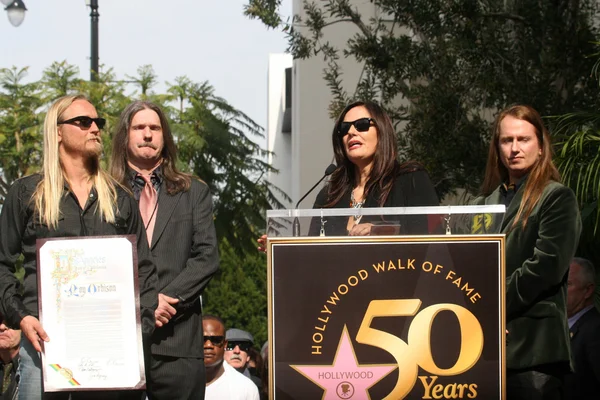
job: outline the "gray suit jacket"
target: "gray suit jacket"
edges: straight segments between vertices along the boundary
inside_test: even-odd
[[[159,194],[157,214],[150,248],[158,273],[158,292],[181,300],[176,307],[177,313],[167,325],[156,329],[152,337],[151,354],[181,357],[203,358],[203,333],[201,315],[200,295],[219,266],[217,240],[213,220],[213,208],[212,199],[209,189],[205,183],[193,178],[190,190],[173,195],[169,195],[163,180]]]

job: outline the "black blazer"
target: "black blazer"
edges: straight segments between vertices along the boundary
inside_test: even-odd
[[[433,185],[426,171],[421,169],[416,171],[398,174],[383,207],[439,206],[439,201]],[[400,234],[428,234],[427,216],[415,216],[389,217],[393,219],[384,221],[395,224],[399,223],[401,227]],[[348,218],[330,218],[325,225],[325,236],[346,235]],[[318,194],[313,208],[323,208],[327,201],[329,187],[325,186]],[[365,200],[364,207],[379,207],[377,199],[379,194],[377,190],[373,190]],[[349,188],[340,201],[331,208],[350,208],[351,190]],[[318,236],[320,229],[320,218],[312,218],[308,236]],[[380,223],[384,222],[381,217],[376,216],[366,217],[361,218],[361,222]]]
[[[164,180],[161,184],[158,201],[158,209],[150,248],[158,273],[158,292],[181,300],[176,307],[177,313],[167,325],[156,329],[153,335],[151,349],[152,354],[180,357],[203,358],[203,331],[202,327],[200,295],[218,268],[219,263],[218,258],[217,240],[213,220],[213,204],[208,185],[196,179],[192,179],[190,190],[173,195],[168,195]]]
[[[571,352],[575,370],[574,374],[568,375],[565,380],[565,393],[567,398],[573,400],[582,400],[595,399],[600,397],[600,314],[597,309],[592,308],[580,317],[570,330],[571,340]]]

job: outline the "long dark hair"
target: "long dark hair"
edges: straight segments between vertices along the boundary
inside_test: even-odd
[[[324,207],[331,207],[339,202],[343,196],[357,184],[357,179],[355,166],[347,157],[342,137],[338,132],[341,123],[349,111],[356,107],[364,107],[373,119],[377,135],[377,144],[371,171],[365,186],[364,198],[375,189],[378,194],[377,201],[379,206],[383,206],[393,186],[395,177],[404,170],[415,170],[421,168],[415,163],[399,165],[397,161],[397,144],[396,133],[393,127],[391,120],[383,108],[377,103],[366,101],[358,101],[347,105],[337,118],[332,132],[332,142],[335,160],[338,167],[329,180],[328,200]]]
[[[177,151],[171,131],[166,117],[161,108],[152,102],[144,101],[135,101],[127,106],[121,114],[115,134],[113,138],[112,149],[112,153],[109,170],[112,176],[120,183],[126,187],[130,187],[127,174],[128,166],[127,161],[128,135],[132,119],[137,112],[147,109],[155,111],[159,117],[162,129],[163,135],[164,146],[161,154],[163,159],[161,166],[168,194],[172,195],[180,192],[189,190],[191,183],[191,176],[181,172],[176,168],[177,155]]]
[[[512,227],[514,227],[522,219],[524,228],[533,209],[541,197],[544,189],[549,181],[555,181],[560,182],[560,175],[552,160],[552,149],[550,136],[539,113],[529,105],[512,105],[501,112],[496,118],[490,143],[485,175],[481,191],[483,195],[488,196],[502,183],[508,181],[509,177],[508,170],[501,160],[499,146],[500,126],[503,119],[508,116],[528,122],[534,126],[538,142],[542,151],[536,163],[532,166],[524,188],[523,197]]]

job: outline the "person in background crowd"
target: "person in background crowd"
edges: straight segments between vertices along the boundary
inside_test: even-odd
[[[254,382],[259,389],[261,386],[261,380],[256,376],[251,374],[248,368],[250,361],[251,361],[250,352],[254,342],[254,338],[249,332],[240,329],[230,328],[226,333],[227,344],[225,354],[224,356],[226,361],[239,372]]]
[[[600,314],[594,306],[593,301],[595,286],[595,272],[593,264],[589,260],[575,257],[571,262],[568,281],[567,300],[567,313],[571,339],[571,349],[574,366],[574,373],[567,376],[565,384],[566,397],[571,400],[583,400],[592,399],[600,396]]]
[[[203,320],[204,360],[206,367],[206,400],[259,400],[259,394],[256,385],[248,378],[224,361],[224,357],[225,349],[228,344],[225,335],[225,324],[220,318],[210,315],[204,315]]]
[[[209,188],[205,183],[177,169],[176,146],[166,117],[161,108],[151,102],[137,101],[127,106],[122,113],[114,136],[110,172],[117,181],[131,190],[138,201],[153,259],[158,271],[158,307],[155,312],[157,328],[152,338],[149,381],[147,389],[149,400],[177,399],[182,400],[202,399],[205,387],[201,324],[202,310],[200,296],[219,266],[216,234],[213,219],[213,203]]]
[[[542,400],[563,399],[563,380],[570,370],[570,350],[566,311],[567,278],[570,261],[575,253],[581,231],[581,220],[575,195],[570,189],[561,184],[559,174],[552,161],[552,149],[550,137],[537,111],[526,105],[515,105],[503,110],[496,119],[488,157],[481,197],[476,200],[475,204],[504,204],[507,208],[500,226],[500,231],[506,234],[506,268],[507,368],[507,399]]]
[[[99,157],[102,152],[101,131],[106,121],[98,115],[94,106],[83,95],[70,95],[58,99],[50,107],[46,115],[43,132],[43,153],[42,172],[19,179],[9,188],[0,217],[0,311],[4,316],[6,325],[14,329],[20,328],[22,333],[19,368],[20,378],[19,399],[36,400],[42,397],[40,342],[51,340],[38,319],[38,299],[36,239],[57,237],[97,236],[134,234],[137,239],[138,276],[143,337],[145,344],[154,330],[157,293],[156,289],[157,279],[155,267],[151,260],[143,225],[135,199],[100,167]],[[120,393],[94,392],[61,392],[46,394],[44,398],[61,399],[71,397],[71,399],[109,398],[113,396],[140,398],[141,392],[124,391]],[[20,255],[24,256],[23,267],[25,271],[22,288],[14,274],[17,261]]]
[[[19,376],[17,373],[18,368],[21,333],[19,330],[13,330],[7,327],[2,320],[2,316],[0,314],[0,400],[12,400],[17,399],[18,394]]]

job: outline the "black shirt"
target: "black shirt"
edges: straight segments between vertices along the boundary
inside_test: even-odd
[[[138,275],[143,332],[148,335],[154,329],[154,311],[157,305],[157,280],[156,269],[149,256],[148,244],[137,204],[131,195],[117,184],[117,206],[115,223],[109,223],[101,218],[97,206],[97,192],[93,187],[83,210],[75,196],[66,185],[60,205],[60,215],[57,228],[51,228],[39,221],[39,217],[34,213],[33,194],[42,175],[36,174],[16,180],[7,194],[0,216],[0,312],[4,315],[7,325],[18,330],[21,319],[29,315],[38,316],[38,296],[36,250],[36,239],[41,238],[85,236],[99,236],[135,234],[137,239]],[[26,269],[22,286],[14,275],[16,261],[22,253],[24,257],[23,267]]]

